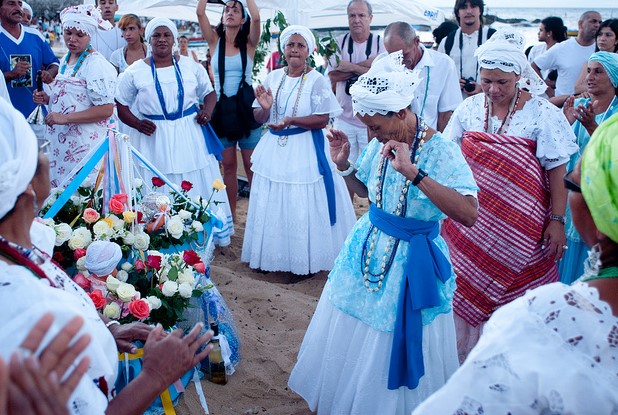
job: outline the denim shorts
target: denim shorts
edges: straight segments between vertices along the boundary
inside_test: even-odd
[[[245,149],[254,150],[257,145],[262,135],[262,128],[260,127],[251,131],[249,136],[238,140],[229,140],[225,137],[219,138],[225,149],[232,147],[238,146],[241,150],[247,150]]]

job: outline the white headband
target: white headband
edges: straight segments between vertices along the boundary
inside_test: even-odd
[[[354,114],[367,115],[372,116],[376,114],[386,115],[390,112],[397,112],[411,105],[414,97],[414,93],[420,80],[418,71],[410,71],[403,65],[403,51],[397,51],[374,61],[368,72],[360,76],[350,89]]]
[[[308,52],[310,56],[316,48],[315,37],[310,29],[304,26],[300,25],[290,25],[283,30],[280,35],[280,41],[281,49],[283,50],[288,42],[291,36],[295,34],[299,35],[304,38],[307,44]]]
[[[35,135],[23,115],[4,99],[0,98],[0,137],[0,220],[13,209],[18,197],[25,192],[35,173],[38,160],[38,143]]]
[[[151,20],[146,26],[145,30],[145,34],[146,42],[150,44],[150,39],[155,30],[159,27],[166,27],[172,32],[174,40],[174,45],[176,45],[178,36],[178,30],[176,26],[170,19],[157,17]]]
[[[86,5],[82,4],[82,5],[67,7],[60,14],[63,30],[67,28],[72,28],[87,34],[91,37],[95,36],[98,28],[105,30],[110,30],[114,27],[108,21],[103,19],[99,9],[90,4]]]
[[[33,11],[31,7],[28,3],[24,2],[22,2],[22,9],[29,11],[29,12],[31,16],[33,15]]]
[[[477,57],[480,68],[491,69],[499,69],[505,72],[513,72],[521,77],[518,83],[521,88],[524,88],[534,95],[538,95],[543,93],[547,87],[545,83],[536,73],[530,65],[524,53],[525,39],[521,34],[509,27],[504,27],[499,30],[486,42],[477,48],[474,55]]]
[[[99,276],[106,276],[112,273],[122,258],[122,252],[120,246],[114,242],[102,241],[93,241],[88,247],[86,251],[86,269],[90,272]]]

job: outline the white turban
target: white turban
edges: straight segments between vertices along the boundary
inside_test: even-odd
[[[510,27],[504,27],[499,30],[488,40],[483,45],[479,46],[475,52],[480,68],[491,69],[499,69],[505,72],[513,72],[521,77],[519,81],[519,86],[526,89],[531,93],[535,95],[543,94],[547,87],[545,83],[536,73],[530,65],[527,58],[524,53],[525,39],[521,34]]]
[[[153,19],[146,25],[145,32],[145,38],[147,43],[150,43],[150,39],[156,28],[163,26],[168,28],[172,32],[174,40],[174,46],[177,42],[178,34],[178,30],[176,26],[170,19],[157,17]]]
[[[33,16],[33,11],[31,7],[28,3],[24,2],[22,2],[22,9],[29,11],[30,15]]]
[[[122,252],[120,246],[114,242],[104,241],[93,241],[88,247],[86,251],[86,267],[88,271],[99,276],[106,276],[112,273],[122,258]]]
[[[360,76],[350,89],[354,114],[367,115],[373,116],[377,113],[385,115],[391,112],[397,112],[409,106],[412,102],[420,79],[417,71],[412,71],[406,68],[403,63],[403,54],[401,50],[387,55],[380,59],[374,61],[368,72]]]
[[[315,51],[316,45],[315,37],[310,29],[304,26],[300,25],[290,25],[283,30],[280,35],[280,40],[281,50],[285,49],[285,45],[287,44],[291,36],[295,34],[302,36],[306,41],[309,54],[310,55]]]
[[[23,115],[4,99],[0,98],[0,144],[0,220],[13,209],[18,197],[25,192],[35,173],[38,160],[38,140]]]
[[[100,10],[92,5],[78,5],[65,8],[60,14],[63,30],[67,28],[73,28],[84,33],[87,33],[91,38],[96,35],[98,28],[105,30],[111,30],[113,27],[108,21],[103,19]]]

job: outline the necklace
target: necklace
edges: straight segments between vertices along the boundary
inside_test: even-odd
[[[388,235],[386,243],[378,272],[372,272],[370,267],[372,256],[377,244],[379,229],[372,224],[364,241],[361,257],[361,267],[363,274],[364,286],[370,292],[376,292],[380,290],[386,275],[392,265],[400,240],[399,239]],[[422,119],[416,116],[417,121],[415,138],[410,156],[411,161],[416,165],[425,140],[426,132],[428,128]],[[375,201],[376,207],[382,209],[384,179],[386,175],[388,161],[388,157],[382,157],[378,167],[379,172],[376,181],[376,192]],[[404,217],[407,211],[407,195],[412,180],[406,179],[403,184],[400,193],[397,205],[393,214],[397,216]]]
[[[291,117],[295,117],[297,112],[300,99],[306,76],[307,65],[305,64],[301,75],[297,83],[291,90],[295,89],[297,84],[299,85],[297,94]],[[274,100],[273,104],[274,108],[274,119],[276,125],[279,120],[279,113],[278,109],[279,105],[279,94],[285,80],[288,76],[289,69],[285,67],[283,77],[282,77],[277,89]],[[286,147],[288,140],[288,136],[278,136],[277,139],[278,145],[281,147]],[[291,94],[290,92],[287,99],[282,117],[286,115],[287,107]]]
[[[83,64],[84,61],[89,54],[93,50],[91,45],[89,44],[87,48],[83,51],[82,51],[77,60],[73,68],[72,75],[71,73],[70,77],[75,77],[77,73]],[[68,63],[69,57],[71,54],[70,52],[65,55],[62,65],[60,69],[60,74],[64,74]]]
[[[168,113],[163,93],[157,74],[155,66],[154,57],[151,55],[150,62],[151,70],[154,81],[158,99],[162,109],[164,119],[177,119],[181,117],[184,105],[184,87],[182,78],[176,57],[172,56],[172,60],[175,72],[176,79],[178,87],[177,98],[178,106],[176,111],[171,114]]]
[[[123,48],[123,54],[125,62],[127,65],[128,66],[132,64],[134,62],[129,63],[127,59],[128,52],[128,48],[129,46],[128,45]],[[146,58],[147,56],[147,52],[145,44],[141,43],[141,50],[143,54],[143,57]],[[139,60],[137,59],[133,61],[136,62],[134,61]]]
[[[520,99],[521,94],[521,90],[519,88],[510,103],[508,111],[499,128],[493,133],[498,134],[505,134],[509,124],[514,114]],[[491,104],[485,96],[485,111],[484,128],[484,132],[489,132],[489,126],[491,118],[490,116],[491,110]]]

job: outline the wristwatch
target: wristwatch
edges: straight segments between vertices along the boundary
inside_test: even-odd
[[[550,216],[550,220],[555,221],[557,221],[563,224],[563,225],[566,224],[566,216],[551,214]]]

